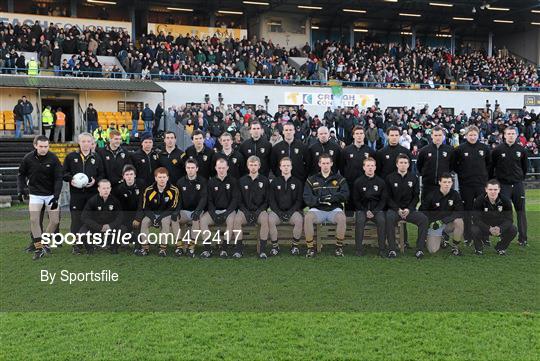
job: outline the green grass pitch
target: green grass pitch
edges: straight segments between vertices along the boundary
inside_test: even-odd
[[[466,248],[463,257],[451,257],[445,249],[418,262],[411,251],[396,260],[377,259],[374,248],[366,258],[353,258],[351,249],[346,249],[347,257],[338,260],[328,253],[312,260],[284,255],[264,262],[256,260],[252,249],[243,260],[157,258],[155,252],[145,258],[134,257],[125,251],[116,256],[103,252],[90,256],[72,256],[68,247],[60,248],[44,260],[32,263],[30,254],[21,252],[28,242],[27,212],[21,206],[0,211],[0,360],[313,360],[540,360],[540,326],[538,314],[540,303],[540,191],[528,191],[529,245],[525,250],[513,242],[506,257],[499,257],[489,248],[483,258],[474,256],[471,248]],[[113,283],[44,284],[39,278],[42,268],[54,273],[66,269],[73,272],[108,269],[119,274],[119,282]],[[61,225],[65,229],[68,219],[64,218]],[[409,238],[414,243],[412,226]]]

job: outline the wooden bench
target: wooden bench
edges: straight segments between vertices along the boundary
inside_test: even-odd
[[[314,240],[316,244],[318,253],[320,253],[324,245],[335,245],[336,224],[324,223],[316,225],[315,229]],[[259,226],[243,226],[243,245],[259,245]],[[278,233],[278,242],[284,244],[290,244],[293,238],[293,226],[286,224],[277,225]],[[378,247],[376,228],[374,224],[370,222],[365,227],[363,244],[375,247]],[[344,242],[345,245],[355,245],[355,224],[354,217],[348,217],[345,237]],[[396,241],[402,254],[405,248],[405,243],[406,231],[405,222],[400,221],[396,230]],[[225,225],[219,226],[210,226],[212,236],[219,230],[223,234],[226,230]],[[305,238],[301,238],[301,243],[305,244]],[[202,240],[198,240],[198,245],[202,244]],[[234,235],[230,238],[234,239]]]

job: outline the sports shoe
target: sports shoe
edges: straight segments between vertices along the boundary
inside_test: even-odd
[[[270,253],[271,256],[277,256],[279,253],[279,247],[272,247],[269,253]]]
[[[404,241],[404,249],[411,249],[411,247],[408,241]]]
[[[192,249],[188,249],[185,253],[186,256],[190,258],[194,258],[195,256],[195,251]]]
[[[160,250],[158,254],[159,257],[166,257],[167,255],[166,250],[164,249],[160,249]]]
[[[315,257],[315,252],[312,248],[308,248],[306,254],[306,258],[311,258]]]
[[[447,233],[443,232],[442,235],[442,240],[441,247],[442,249],[446,249],[449,245],[450,247],[449,236]]]
[[[342,247],[336,247],[335,252],[335,256],[338,257],[344,257],[344,252]]]
[[[506,250],[497,250],[498,255],[502,256],[506,256],[507,255]]]
[[[261,260],[266,260],[268,258],[265,252],[261,252],[258,257]]]
[[[417,251],[415,255],[417,259],[422,259],[424,256],[424,252],[420,250],[418,251]]]
[[[227,251],[223,250],[221,250],[220,253],[219,257],[225,259],[223,258],[227,258],[228,256],[228,255]]]
[[[72,254],[76,255],[80,255],[81,253],[80,247],[76,246],[73,246],[72,253]]]
[[[528,242],[526,241],[518,241],[519,246],[524,247],[526,247],[528,244]]]
[[[46,251],[43,249],[36,249],[34,252],[32,259],[35,260],[37,260],[44,257],[46,255]]]
[[[237,259],[239,259],[243,257],[242,253],[240,252],[235,252],[232,256],[232,258]]]
[[[461,256],[462,254],[461,250],[458,248],[453,248],[451,252],[452,255],[455,256]]]
[[[183,255],[183,251],[182,248],[176,248],[174,252],[174,254],[176,257],[180,257]]]
[[[388,252],[388,256],[386,257],[393,259],[393,258],[397,258],[397,254],[396,251],[391,250],[391,251]]]
[[[298,247],[294,246],[291,249],[291,255],[296,256],[300,255],[300,249]]]
[[[32,240],[29,245],[24,249],[25,252],[30,253],[35,251],[36,250],[34,244]]]
[[[474,243],[470,240],[465,239],[464,241],[464,245],[467,246],[467,247],[472,245]]]
[[[479,256],[483,256],[483,251],[481,250],[476,250],[474,251],[475,255]]]
[[[487,247],[491,247],[491,241],[488,239],[484,240],[483,241],[483,245]]]
[[[211,252],[209,251],[204,251],[200,254],[200,258],[210,258],[211,256]]]

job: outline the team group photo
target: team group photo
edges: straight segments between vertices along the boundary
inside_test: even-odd
[[[419,360],[537,360],[540,271],[540,9],[539,0],[207,0],[30,0],[0,0],[0,358],[12,360]]]

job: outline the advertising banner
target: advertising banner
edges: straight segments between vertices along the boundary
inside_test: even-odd
[[[314,93],[292,92],[284,92],[284,103],[290,105],[307,105],[325,107],[331,107],[336,106],[338,102],[341,107],[351,107],[358,105],[361,107],[368,107],[374,104],[375,99],[375,95],[365,94],[348,94],[342,93],[340,96],[339,93],[335,95],[330,93]],[[336,103],[334,97],[338,98]]]

